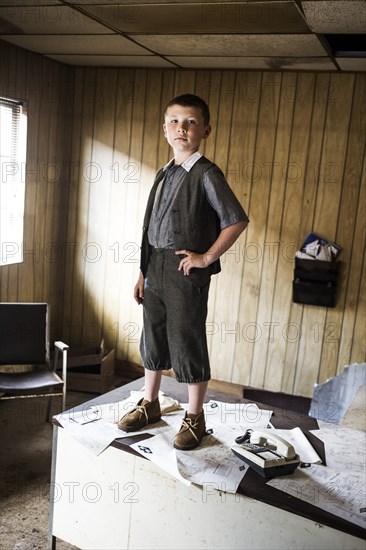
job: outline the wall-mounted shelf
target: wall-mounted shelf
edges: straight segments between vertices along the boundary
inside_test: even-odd
[[[302,259],[295,257],[295,264],[293,286],[293,302],[297,303],[327,307],[335,307],[337,295],[337,288],[340,266],[340,261],[332,262],[306,259]]]

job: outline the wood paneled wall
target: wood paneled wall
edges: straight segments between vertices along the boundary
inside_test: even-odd
[[[70,144],[72,116],[72,110],[66,108],[74,101],[73,70],[52,61],[0,41],[0,96],[26,102],[28,121],[27,154],[27,165],[24,176],[26,183],[24,234],[24,263],[0,267],[0,301],[47,301],[51,307],[51,339],[57,334],[62,323],[62,308],[65,267],[63,248],[66,241],[66,224],[68,208]],[[25,167],[19,167],[23,172]]]
[[[105,336],[109,345],[117,346],[119,357],[139,362],[138,341],[141,330],[141,309],[132,301],[132,290],[138,274],[138,255],[144,207],[156,170],[170,159],[171,153],[162,135],[163,108],[172,96],[189,91],[204,96],[211,108],[213,132],[201,150],[221,167],[251,220],[247,230],[223,260],[223,273],[213,278],[207,327],[213,375],[218,379],[310,396],[314,385],[341,371],[347,363],[364,361],[364,331],[365,311],[361,285],[364,263],[365,216],[363,211],[365,188],[364,156],[365,138],[365,79],[364,75],[228,71],[165,71],[77,69],[72,161],[79,166],[72,178],[69,211],[68,241],[76,244],[72,263],[67,264],[64,323],[75,331],[68,336],[82,343]],[[330,309],[292,304],[292,283],[295,252],[311,229],[342,246],[342,271],[337,308]]]
[[[189,91],[203,96],[210,104],[213,131],[201,151],[220,166],[251,219],[248,229],[222,260],[222,273],[212,279],[207,327],[213,378],[302,395],[312,395],[313,385],[341,372],[346,364],[365,361],[365,99],[366,77],[360,74],[224,71],[175,71],[79,68],[72,70],[74,103],[62,93],[53,105],[29,100],[29,162],[49,162],[56,158],[69,178],[58,184],[27,185],[26,246],[56,242],[62,262],[27,259],[23,265],[0,269],[2,299],[50,299],[58,311],[54,322],[59,336],[73,345],[97,345],[103,336],[108,346],[117,348],[117,357],[140,363],[138,348],[142,315],[141,308],[134,303],[132,293],[137,276],[142,219],[148,194],[156,170],[172,156],[162,134],[163,109],[172,96]],[[292,304],[292,284],[295,252],[311,229],[342,246],[342,267],[337,306],[333,309]],[[62,88],[64,77],[71,83],[71,71],[31,55],[17,54],[15,67],[9,57],[6,81],[17,85],[17,95],[33,88],[41,77]],[[67,140],[70,114],[73,118],[71,140]]]

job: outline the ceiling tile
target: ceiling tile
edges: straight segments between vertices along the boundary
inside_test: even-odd
[[[34,6],[30,7],[15,8],[11,7],[7,8],[2,8],[0,22],[0,34],[68,34],[72,33],[77,34],[96,34],[108,32],[105,27],[73,9],[65,6]]]
[[[337,57],[336,60],[342,70],[348,71],[365,72],[366,72],[366,58],[341,58]]]
[[[283,70],[322,70],[329,71],[336,70],[335,65],[327,58],[288,58],[266,57],[183,57],[169,56],[169,59],[183,68],[224,69],[262,69],[282,71]]]
[[[175,66],[167,61],[156,56],[120,56],[88,55],[61,55],[50,55],[46,56],[49,57],[60,62],[71,65],[91,66],[116,67],[133,67],[156,68],[175,68]]]
[[[0,39],[5,39],[14,45],[40,53],[49,54],[97,54],[142,55],[153,55],[144,48],[125,38],[117,34],[99,35],[97,35],[62,35],[9,35],[4,37],[0,35]]]
[[[362,33],[366,32],[366,2],[363,0],[337,0],[333,1],[323,0],[312,0],[310,1],[302,1],[302,5],[305,13],[305,17],[311,30],[318,33],[338,33],[342,34],[355,33]]]
[[[313,57],[326,55],[326,52],[316,35],[310,34],[286,35],[225,35],[221,34],[213,36],[205,34],[203,35],[133,35],[134,39],[139,43],[148,47],[159,54],[173,56],[171,55],[226,56],[243,56],[247,57],[254,56],[258,57],[275,55],[280,57],[309,56]]]
[[[67,64],[96,66],[194,68],[290,70],[326,70],[365,71],[365,60],[355,55],[356,50],[334,49],[330,42],[332,35],[344,35],[343,42],[359,34],[361,41],[366,29],[366,2],[359,0],[240,0],[66,0],[0,0],[0,39],[29,50],[51,57]],[[334,64],[329,53],[332,48],[339,65]],[[326,39],[330,43],[329,50],[325,44]]]
[[[40,6],[61,5],[63,4],[58,0],[1,0],[1,5],[2,9],[12,6],[23,6],[21,7],[29,6],[33,7],[33,9]]]
[[[82,9],[108,24],[114,29],[129,33],[181,34],[204,33],[281,33],[296,32],[307,33],[309,29],[295,3],[291,1],[277,1],[267,2],[223,2],[215,4],[190,3],[188,7],[187,2],[175,3],[162,3],[154,5],[145,4],[141,5],[85,5]]]

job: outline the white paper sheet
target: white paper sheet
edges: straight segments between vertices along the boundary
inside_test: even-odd
[[[192,451],[176,451],[178,468],[182,476],[194,483],[220,491],[226,492],[235,493],[240,482],[247,469],[247,465],[235,456],[224,440],[216,430],[213,434],[205,437],[202,444],[196,449]]]
[[[313,464],[310,468],[298,469],[291,476],[283,476],[275,478],[269,481],[268,484],[284,492],[300,499],[360,526],[366,528],[365,474],[354,470],[340,471],[321,465]]]
[[[172,437],[174,437],[175,432],[168,430],[163,434],[157,435],[144,441],[130,445],[133,449],[165,471],[186,485],[190,485],[191,481],[185,478],[180,474],[177,463],[175,450],[171,443]]]
[[[341,427],[337,425],[318,421],[320,429],[310,431],[325,443],[326,466],[313,464],[310,468],[298,469],[290,476],[284,476],[278,477],[268,482],[272,486],[287,493],[345,519],[362,527],[366,528],[366,434],[360,431]]]
[[[323,463],[321,459],[303,432],[299,426],[290,430],[280,429],[274,429],[275,433],[286,440],[293,445],[296,452],[300,457],[300,460],[305,463],[310,463],[319,464]],[[313,434],[317,435],[316,430]]]
[[[361,431],[348,428],[343,428],[337,425],[326,423],[318,420],[320,430],[310,431],[324,443],[325,449],[326,463],[328,467],[334,468],[340,470],[353,470],[364,471],[366,467],[366,433]]]
[[[315,386],[309,412],[309,416],[325,421],[329,423],[339,424],[353,400],[359,387],[366,384],[366,364],[362,363],[358,364],[356,363],[351,365],[347,365],[342,373],[332,378],[321,384]]]
[[[131,447],[177,479],[187,484],[194,483],[208,486],[212,489],[228,492],[235,492],[248,466],[233,454],[230,448],[237,436],[243,435],[248,428],[266,428],[273,412],[260,409],[253,403],[247,404],[239,403],[233,404],[216,401],[211,401],[204,405],[206,424],[209,435],[205,436],[200,447],[191,451],[179,451],[173,448],[174,435],[179,431],[188,404],[181,405],[168,396],[158,394],[163,411],[170,410],[160,422],[135,432],[126,433],[118,429],[117,422],[128,410],[132,409],[141,397],[141,392],[132,392],[130,397],[120,402],[101,405],[91,403],[80,411],[57,415],[57,419],[64,428],[69,430],[78,442],[88,448],[93,454],[98,455],[115,439],[137,434],[150,433],[152,437],[134,444]]]
[[[247,468],[245,464],[234,455],[227,444],[227,440],[232,443],[234,434],[226,425],[214,425],[206,421],[208,429],[214,433],[204,437],[200,447],[190,451],[182,451],[174,449],[173,444],[174,436],[179,430],[185,412],[169,414],[169,425],[164,432],[145,441],[129,445],[142,455],[179,480],[187,484],[192,483],[209,486],[211,490],[217,490],[235,493],[238,486]]]
[[[119,429],[117,425],[118,420],[127,412],[133,408],[143,395],[143,390],[136,392],[132,392],[130,397],[122,401],[114,403],[100,405],[92,403],[78,411],[72,411],[60,414],[55,416],[59,423],[73,435],[77,441],[95,455],[99,455],[116,439],[143,433],[149,433],[158,434],[165,430],[168,424],[164,415],[161,421],[142,430],[127,433]],[[177,401],[161,392],[159,392],[159,400],[161,404],[162,413],[166,414],[166,411],[179,410],[181,407]]]
[[[221,436],[230,447],[233,444],[235,439],[238,435],[243,435],[247,429],[262,429],[267,427],[272,414],[272,410],[267,410],[259,409],[255,403],[243,404],[245,403],[229,403],[211,400],[206,404],[204,404],[204,409],[207,427],[216,430],[220,430]]]
[[[259,409],[255,403],[248,404],[238,403],[234,404],[210,400],[204,407],[206,426],[209,435],[205,436],[200,447],[190,451],[175,450],[173,446],[173,439],[180,427],[184,413],[180,412],[170,415],[166,419],[169,424],[169,430],[148,440],[144,446],[144,442],[130,445],[138,452],[171,474],[178,479],[182,478],[192,483],[209,487],[214,490],[235,493],[240,482],[248,466],[233,454],[230,447],[234,443],[237,436],[242,435],[249,428],[265,428],[268,424],[273,411]],[[183,404],[183,409],[187,408],[188,404]]]

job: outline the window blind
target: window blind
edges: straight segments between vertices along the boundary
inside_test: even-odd
[[[21,103],[0,97],[0,265],[7,265],[23,261],[24,202],[25,196],[25,173],[26,151],[26,130],[27,122],[25,106]]]

